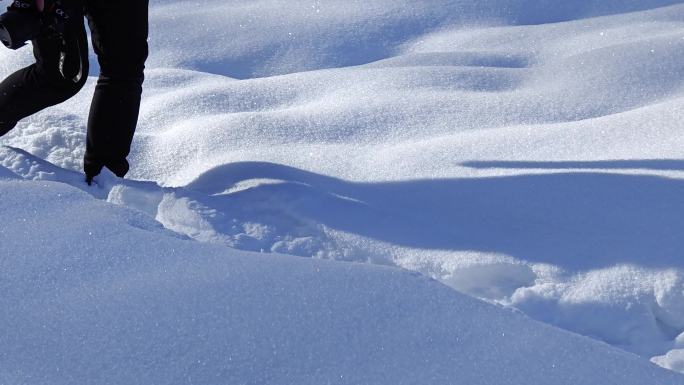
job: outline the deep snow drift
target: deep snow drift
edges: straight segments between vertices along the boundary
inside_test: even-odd
[[[132,178],[155,182],[117,181],[105,175],[92,196],[138,210],[172,231],[223,247],[398,266],[423,273],[464,293],[521,310],[531,317],[617,346],[676,371],[684,369],[684,202],[684,60],[684,2],[661,0],[635,1],[421,1],[232,1],[204,0],[200,2],[152,1],[151,54],[139,131],[134,144]],[[24,121],[0,143],[23,149],[66,169],[79,170],[91,83],[76,99]],[[24,179],[57,181],[81,187],[80,176],[40,161],[16,149],[2,148],[0,163]],[[1,51],[0,71],[4,74],[29,60],[27,50],[16,53]]]

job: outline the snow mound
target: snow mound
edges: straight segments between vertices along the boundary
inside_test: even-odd
[[[537,323],[522,315],[466,297],[432,280],[398,269],[245,253],[190,241],[167,231],[146,214],[105,203],[78,189],[60,182],[0,180],[0,210],[5,214],[0,229],[0,284],[2,288],[0,324],[4,349],[0,355],[0,377],[3,383],[178,384],[207,383],[318,384],[323,383],[362,384],[452,383],[456,380],[472,384],[508,383],[513,384],[571,384],[593,382],[612,384],[678,384],[681,377],[614,348]]]

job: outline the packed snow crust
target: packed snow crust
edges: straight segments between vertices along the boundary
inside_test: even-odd
[[[130,241],[129,255],[154,265],[170,242],[181,235],[206,244],[192,244],[187,255],[209,258],[197,269],[209,271],[219,256],[230,259],[216,269],[232,270],[232,257],[274,273],[273,283],[284,277],[266,267],[277,260],[291,273],[314,266],[330,266],[328,291],[336,296],[349,289],[344,280],[374,268],[254,256],[234,249],[402,267],[433,278],[463,293],[519,310],[534,319],[613,345],[672,370],[684,372],[684,166],[684,0],[610,1],[491,0],[365,1],[151,1],[151,53],[138,133],[131,158],[133,180],[121,181],[105,173],[95,189],[82,185],[80,173],[86,117],[94,80],[73,100],[29,118],[1,140],[0,177],[25,180],[4,183],[4,195],[31,202],[12,211],[33,224],[0,246],[1,256],[33,252],[32,227],[45,231],[52,219],[45,202],[32,201],[27,191],[34,189],[70,196],[99,213],[96,219],[70,215],[74,228],[65,257],[88,260],[115,244],[108,234],[85,246],[76,228],[109,226],[121,240],[128,236],[123,223],[143,223],[150,240],[144,249]],[[268,369],[293,381],[313,366],[290,366],[293,377],[284,376],[274,360],[231,380],[261,383],[251,375]],[[0,51],[0,76],[30,61],[29,51]],[[577,373],[585,382],[624,381],[592,367]],[[656,381],[626,374],[637,383],[683,383],[682,379],[642,369]],[[627,374],[633,365],[601,350],[588,361],[612,362]],[[117,262],[104,254],[82,273],[83,285],[97,268]],[[440,369],[460,347],[435,347]],[[159,298],[151,287],[148,300],[131,300],[130,308],[139,311]],[[226,291],[256,289],[216,278],[214,284]],[[379,268],[374,289],[392,287],[379,282],[397,274]],[[413,361],[416,375],[433,371],[426,362]],[[463,383],[503,383],[495,374]],[[407,302],[431,294],[401,290]],[[191,308],[191,295],[183,294],[174,306]],[[57,244],[46,243],[43,255],[59,255]],[[392,317],[388,307],[362,317]],[[372,376],[373,369],[366,365],[354,375]],[[4,220],[0,236],[18,225]],[[551,378],[577,380],[569,370]],[[256,352],[243,369],[266,357]],[[424,316],[439,319],[449,307]],[[449,313],[454,325],[467,320]],[[127,207],[119,210],[96,199]],[[541,342],[529,349],[545,352]],[[501,365],[502,373],[519,363]],[[417,357],[434,354],[426,347]],[[199,297],[214,287],[193,292]]]

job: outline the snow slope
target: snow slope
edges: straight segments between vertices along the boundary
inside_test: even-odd
[[[152,1],[151,54],[139,130],[134,146],[132,178],[154,182],[118,182],[105,175],[93,196],[146,213],[166,228],[200,241],[233,248],[403,267],[437,279],[463,293],[519,309],[532,318],[594,338],[681,372],[684,365],[684,275],[683,248],[684,108],[684,2],[663,0],[625,1],[472,0],[386,1],[166,1]],[[74,100],[25,120],[1,143],[24,149],[65,169],[79,170],[88,104],[93,80]],[[80,178],[10,147],[1,149],[0,164],[26,180],[52,180],[77,186]],[[0,71],[4,74],[28,60],[28,52],[1,52]]]
[[[608,384],[678,384],[682,377],[606,345],[535,322],[522,315],[462,295],[435,281],[399,269],[246,253],[184,239],[163,229],[159,224],[141,212],[110,205],[65,183],[8,179],[0,179],[0,210],[4,215],[0,230],[0,284],[2,288],[0,323],[0,381],[5,384],[218,384],[315,384],[326,383],[353,384],[451,384],[456,381],[472,384],[549,384],[603,383]],[[99,187],[87,188],[82,182],[78,187],[96,192]]]

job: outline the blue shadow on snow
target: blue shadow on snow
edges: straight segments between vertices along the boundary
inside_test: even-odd
[[[684,255],[684,181],[651,176],[584,172],[567,172],[555,174],[370,183],[350,182],[272,163],[247,162],[225,165],[207,172],[186,187],[229,200],[229,204],[248,205],[255,199],[268,199],[268,204],[282,205],[303,219],[320,223],[332,228],[394,244],[424,249],[484,251],[502,253],[533,262],[554,264],[570,269],[600,268],[622,264],[632,264],[657,268],[677,266]],[[633,161],[627,162],[580,162],[586,168],[635,168],[682,169],[684,161]],[[229,187],[238,182],[258,178],[276,179],[284,182],[277,184],[264,184],[232,194],[220,195]],[[570,162],[565,167],[577,168],[578,164]],[[556,169],[560,164],[548,163]]]

